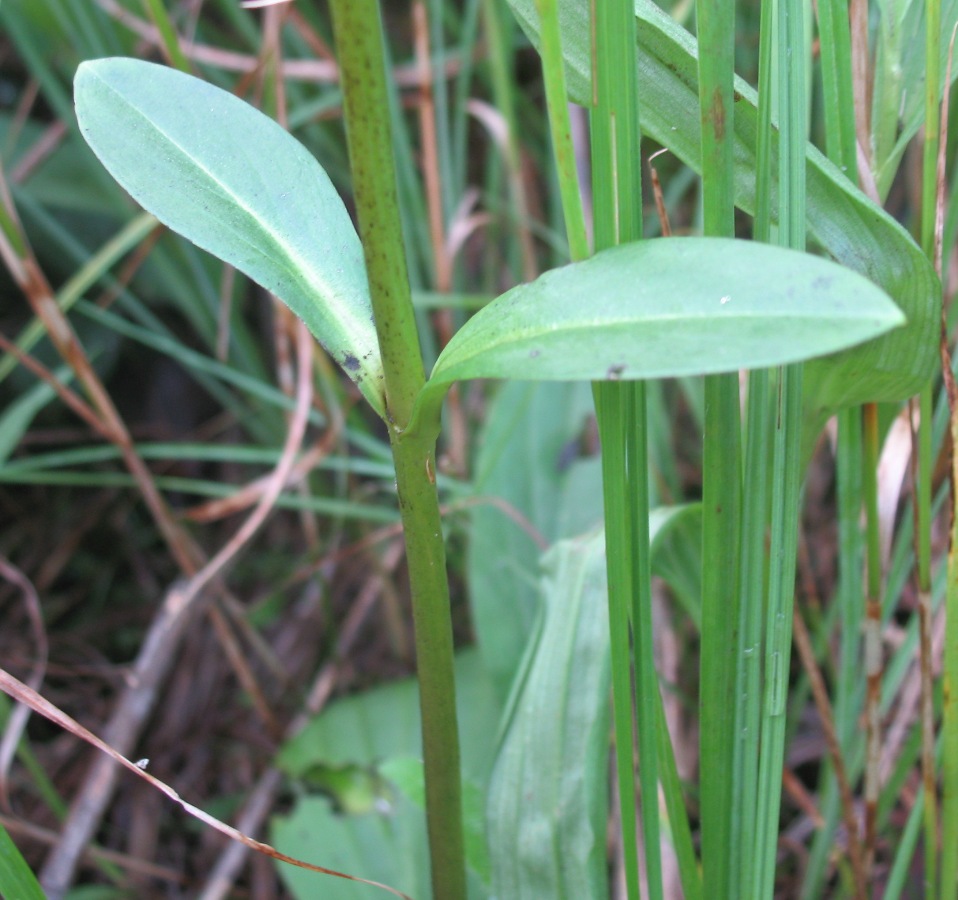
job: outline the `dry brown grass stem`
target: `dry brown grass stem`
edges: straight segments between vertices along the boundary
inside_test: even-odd
[[[832,708],[823,676],[817,662],[807,629],[797,607],[793,612],[793,638],[800,658],[807,675],[838,785],[841,803],[842,816],[846,829],[849,859],[851,863],[856,900],[865,900],[867,893],[867,881],[861,842],[859,834],[859,819],[856,813],[853,794],[835,727]]]
[[[49,652],[48,640],[38,593],[33,583],[21,570],[4,557],[0,555],[0,577],[17,588],[21,593],[34,644],[34,659],[26,682],[33,690],[38,690],[43,681]],[[10,810],[8,776],[10,767],[28,721],[30,712],[28,707],[17,706],[11,713],[4,727],[0,748],[0,808]]]
[[[359,631],[380,598],[387,579],[401,559],[403,546],[400,541],[394,541],[384,554],[380,572],[367,579],[339,632],[334,657],[321,668],[309,692],[303,710],[286,728],[286,738],[293,738],[308,722],[310,717],[317,715],[330,699],[337,683],[343,662],[358,637]],[[283,773],[271,766],[259,778],[236,821],[236,829],[248,834],[257,834],[273,807],[273,802],[283,782]],[[249,851],[245,845],[231,842],[223,851],[201,891],[197,894],[198,900],[225,900],[231,891]]]
[[[121,766],[146,781],[182,808],[187,813],[210,827],[243,844],[274,859],[313,871],[377,887],[408,900],[406,895],[388,886],[300,860],[279,852],[270,846],[251,838],[187,802],[171,787],[148,773],[146,769],[149,760],[133,762],[115,750],[110,744],[99,738],[37,693],[4,670],[0,668],[0,689],[19,702],[28,705],[36,712],[100,750],[115,766]],[[63,892],[51,894],[51,890],[45,887],[48,900],[61,896]]]
[[[285,484],[304,435],[312,398],[311,338],[304,325],[299,325],[298,336],[300,374],[296,408],[281,456],[273,473],[272,480],[251,514],[219,552],[186,582],[170,591],[137,656],[128,686],[122,694],[104,731],[104,740],[122,756],[130,753],[152,707],[157,693],[172,663],[175,651],[186,627],[201,606],[199,602],[203,589],[220,574],[250,540],[268,516]],[[63,895],[68,888],[81,852],[91,837],[112,793],[118,771],[115,758],[100,755],[94,762],[81,790],[71,805],[71,811],[63,827],[62,839],[46,862],[41,873],[41,881],[48,894],[55,898]]]
[[[87,402],[59,379],[46,367],[35,358],[22,350],[0,332],[0,349],[14,357],[21,365],[53,389],[66,406],[95,432],[106,440],[110,440],[110,433],[104,426],[101,420]]]
[[[194,62],[212,65],[227,71],[245,73],[255,72],[261,62],[254,56],[181,39],[181,46],[186,56]],[[338,66],[330,59],[301,59],[284,61],[280,68],[281,77],[296,80],[333,84],[338,82]],[[147,21],[131,13],[114,0],[96,0],[99,7],[150,45],[159,48],[163,43],[157,29]],[[394,81],[400,88],[416,88],[419,82],[419,74],[414,63],[394,67],[392,75]],[[447,78],[455,77],[462,66],[458,60],[452,58],[445,61],[442,74]]]
[[[187,878],[182,872],[122,853],[91,844],[84,848],[84,857],[94,861],[100,861],[114,865],[128,871],[133,872],[177,886],[186,886]],[[23,836],[44,845],[54,845],[59,839],[59,833],[13,817],[0,815],[0,824],[11,834]]]

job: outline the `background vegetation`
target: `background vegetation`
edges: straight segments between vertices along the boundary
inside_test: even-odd
[[[116,54],[179,63],[277,117],[321,162],[351,209],[352,193],[328,11],[322,2],[243,10],[233,0],[169,3],[2,0],[1,117],[6,229],[18,216],[26,240],[5,258],[0,315],[0,646],[5,667],[200,807],[304,859],[428,895],[411,625],[388,435],[318,347],[305,367],[292,316],[242,276],[162,228],[131,204],[82,142],[73,110],[72,77],[80,61]],[[447,405],[437,465],[452,589],[463,758],[466,853],[474,895],[583,897],[625,893],[631,864],[618,837],[606,844],[609,662],[598,429],[587,384],[468,383],[454,390]],[[862,896],[862,873],[881,896],[938,896],[934,775],[922,790],[922,734],[940,721],[942,667],[948,514],[947,405],[943,394],[925,397],[926,471],[916,479],[909,405],[870,406],[864,450],[814,414],[804,434],[805,473],[794,620],[797,653],[787,675],[784,793],[769,828],[778,896]],[[391,73],[391,118],[406,255],[426,369],[469,315],[502,291],[578,254],[564,187],[577,167],[587,214],[592,210],[586,117],[572,108],[572,156],[554,161],[539,57],[506,4],[488,0],[383,3]],[[0,752],[5,827],[46,886],[76,884],[68,896],[374,896],[373,890],[276,865],[196,825],[151,787],[125,774],[111,784],[84,743],[34,716],[12,762]],[[851,4],[861,71],[842,55],[843,4],[822,4],[801,23],[808,40],[807,133],[933,255],[937,234],[948,301],[958,214],[950,206],[937,227],[922,126],[927,110],[927,30],[943,62],[957,4]],[[714,630],[699,552],[706,396],[717,388],[686,378],[647,385],[653,583],[650,601],[656,667],[691,831],[684,837],[672,808],[663,818],[661,891],[694,893],[689,853],[710,798],[698,794],[699,750],[702,629]],[[713,203],[693,169],[677,116],[697,117],[696,87],[641,113],[644,200],[635,233],[716,233]],[[868,598],[881,661],[867,691],[861,646],[864,544],[859,521],[862,483],[871,503]],[[735,70],[752,86],[759,82],[759,4],[735,5]],[[649,44],[647,12],[637,28],[646,56],[681,74],[681,40],[662,30]],[[808,211],[813,242],[831,248],[837,203]],[[191,579],[212,558],[223,563],[211,585],[183,610]],[[727,198],[719,219],[746,235],[753,222]],[[916,482],[937,500],[932,513],[913,511]],[[898,233],[870,263],[894,270]],[[855,154],[856,107],[865,115],[864,161]],[[808,195],[832,197],[817,161]],[[878,721],[881,743],[866,747],[861,719]],[[950,882],[946,802],[941,897]],[[680,2],[666,11],[692,29],[692,5]],[[954,180],[954,142],[947,142],[944,194]],[[543,822],[556,831],[543,850],[530,837]],[[583,100],[575,66],[566,71],[571,96]],[[657,155],[668,129],[679,130],[670,152]],[[6,703],[6,735],[21,731]],[[736,116],[751,100],[737,85]],[[737,405],[736,378],[723,388]]]

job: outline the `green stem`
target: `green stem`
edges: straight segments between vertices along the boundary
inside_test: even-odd
[[[351,169],[360,233],[363,240],[371,298],[383,362],[388,415],[393,428],[401,431],[408,424],[414,402],[425,380],[414,316],[402,239],[384,63],[385,55],[377,0],[332,0],[331,7],[340,67]]]
[[[865,721],[867,747],[864,779],[865,821],[864,849],[866,876],[868,878],[875,851],[877,806],[880,790],[878,766],[881,748],[881,724],[880,695],[882,670],[881,614],[882,608],[882,572],[878,506],[878,485],[877,472],[880,449],[877,406],[871,403],[864,406],[864,455],[863,492],[866,520],[866,591],[865,618],[862,624],[866,682]]]
[[[793,620],[794,585],[800,506],[803,367],[799,364],[779,369],[778,404],[774,438],[768,593],[765,634],[765,679],[756,817],[756,843],[750,896],[769,897],[773,894],[777,850]],[[777,87],[779,128],[778,194],[778,244],[802,251],[805,247],[806,85],[806,53],[802,0],[779,0],[776,14],[778,40],[773,79]]]
[[[602,450],[601,454],[608,584],[608,594],[616,774],[618,786],[626,893],[629,900],[637,900],[640,896],[635,811],[635,787],[631,668],[628,622],[629,618],[629,592],[632,582],[632,544],[629,525],[626,448],[627,432],[621,385],[594,382],[593,393]]]
[[[934,721],[931,694],[931,564],[932,388],[929,383],[920,394],[919,449],[919,490],[916,496],[918,515],[916,525],[921,626],[923,751],[922,764],[925,805],[924,821],[925,889],[927,898],[938,898],[938,841],[936,784],[937,780],[933,749]],[[928,0],[926,7],[925,115],[923,153],[921,243],[926,256],[933,261],[941,278],[940,235],[936,234],[937,195],[938,187],[937,168],[942,126],[939,102],[941,75],[939,46],[942,25],[940,0]],[[943,783],[947,785],[943,798],[943,841],[954,840],[958,835],[958,793],[955,788],[958,777],[955,760],[947,758]],[[958,892],[958,872],[952,859],[954,852],[941,853],[942,878],[941,897],[954,897]],[[953,700],[946,715],[943,728],[949,748],[956,745]],[[948,659],[945,663],[946,671],[955,672],[956,660]],[[954,654],[954,630],[949,616],[952,639],[945,642]],[[943,848],[954,846],[943,842]]]
[[[834,716],[840,751],[847,764],[858,737],[858,717],[860,707],[856,700],[860,683],[861,626],[864,596],[862,573],[864,541],[860,525],[862,502],[862,414],[860,406],[838,412],[836,471],[838,507],[838,582],[836,597],[840,610],[840,647],[835,689]],[[851,70],[851,42],[847,0],[820,0],[817,6],[820,38],[825,144],[828,158],[841,168],[851,182],[858,184],[854,100]],[[813,841],[803,889],[803,897],[815,896],[822,891],[827,862],[833,855],[835,829],[839,811],[839,791],[834,766],[823,767],[820,792],[823,798],[820,808],[826,822]],[[846,817],[854,811],[844,810]]]
[[[576,171],[575,153],[571,133],[558,12],[557,0],[535,0],[541,23],[541,51],[550,129],[558,176],[562,207],[570,248],[570,255],[573,261],[585,259],[589,252],[583,209]]]
[[[737,746],[734,732],[736,671],[741,662],[738,631],[740,506],[741,502],[739,389],[737,374],[712,376],[705,380],[705,429],[703,453],[703,562],[702,633],[700,693],[701,763],[701,814],[703,883],[719,896],[739,896],[736,833],[740,830],[733,821],[733,779]],[[702,127],[702,188],[704,233],[709,236],[734,235],[734,190],[732,144],[734,107],[733,94],[734,5],[724,0],[696,0],[700,115]]]
[[[181,71],[188,73],[191,71],[189,61],[180,45],[176,30],[162,1],[163,0],[144,0],[144,5],[159,33],[164,51],[170,64]]]
[[[331,8],[342,81],[345,115],[356,206],[384,370],[386,400],[412,597],[421,710],[427,820],[434,900],[463,900],[466,896],[458,737],[456,713],[452,631],[442,529],[434,473],[436,429],[407,431],[416,399],[425,381],[404,255],[390,127],[382,31],[377,0],[332,0]]]
[[[501,17],[500,0],[483,0],[483,10],[493,102],[505,119],[507,132],[504,149],[510,196],[514,212],[513,219],[517,242],[521,253],[523,277],[532,281],[537,273],[535,251],[529,227],[529,206],[525,181],[522,175],[521,147],[519,137],[518,116],[516,112],[516,86],[511,73],[514,61],[512,43],[506,39],[509,33]],[[508,27],[516,27],[510,22]]]

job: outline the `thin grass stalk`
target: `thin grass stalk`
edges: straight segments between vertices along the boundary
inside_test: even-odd
[[[536,0],[542,26],[541,44],[548,109],[564,216],[573,261],[581,258],[588,253],[587,236],[572,146],[556,0]],[[684,890],[688,900],[701,896],[701,883],[672,746],[664,716],[654,664],[639,666],[637,692],[640,722],[655,720],[656,755],[663,761],[663,787]],[[647,447],[643,442],[610,435],[615,447],[635,443],[635,458],[626,462],[627,475],[632,483],[626,495],[635,497],[638,492],[648,493],[648,479],[637,477],[648,471]],[[633,608],[632,615],[635,642],[639,660],[654,661],[653,640],[650,627],[641,627],[648,616],[639,615]],[[631,689],[623,675],[628,671],[628,643],[620,641],[625,633],[621,628],[613,653],[619,664],[614,666],[619,684],[616,696],[626,701]],[[643,586],[650,584],[649,556],[638,552],[633,570],[633,597],[643,597]],[[649,546],[648,517],[637,516],[632,526],[634,536],[630,545],[640,548]],[[627,414],[626,418],[641,423],[648,422],[645,391],[637,391],[634,403],[643,407]],[[650,759],[653,752],[647,747],[643,750],[643,738],[648,741],[650,729],[640,732],[640,757]],[[609,473],[612,484],[621,472],[621,461]],[[633,505],[639,509],[649,509],[648,496]],[[629,774],[622,772],[622,778],[635,781],[629,765]],[[627,559],[630,543],[626,543],[622,551]],[[624,707],[619,713],[624,722],[628,715]],[[651,609],[650,594],[645,607]]]
[[[923,792],[916,796],[904,828],[901,832],[896,849],[895,857],[886,880],[882,900],[898,900],[903,894],[911,873],[912,863],[916,845],[923,829],[923,823],[926,813],[924,803],[927,795]],[[941,740],[936,743],[935,763],[941,764]],[[924,893],[922,897],[933,900],[938,894]]]
[[[917,433],[918,476],[916,480],[915,499],[916,518],[915,529],[920,631],[921,713],[922,744],[923,830],[925,897],[937,898],[938,860],[938,834],[937,773],[935,761],[935,732],[932,665],[931,513],[932,497],[933,441],[932,430],[933,408],[932,384],[928,383],[919,395],[919,419]],[[940,0],[926,0],[925,114],[922,171],[922,202],[921,235],[922,248],[932,263],[936,261],[936,219],[938,188],[937,168],[941,126],[939,109],[941,9]]]
[[[667,813],[683,891],[685,900],[701,900],[703,893],[701,873],[693,842],[687,812],[684,804],[682,788],[665,714],[661,693],[657,691],[656,700],[657,737],[659,742],[658,752],[661,763],[660,774]]]
[[[436,130],[440,136],[437,146],[440,179],[444,190],[442,198],[442,217],[447,223],[453,218],[458,197],[456,192],[460,182],[455,176],[451,135],[448,82],[443,71],[446,49],[444,30],[444,0],[426,0],[428,8],[429,43],[432,47],[431,59],[432,73],[432,89]]]
[[[143,0],[146,11],[158,30],[164,55],[171,66],[187,73],[191,71],[190,64],[180,45],[177,33],[162,0]]]
[[[571,133],[571,125],[568,110],[565,73],[562,55],[557,0],[535,0],[541,23],[541,50],[548,115],[562,208],[572,261],[584,260],[590,253],[581,196],[577,176],[575,153]]]
[[[855,143],[854,101],[851,76],[851,43],[847,0],[819,0],[817,5],[823,90],[823,108],[826,154],[830,160],[840,167],[852,181],[857,181],[857,157]]]
[[[535,253],[530,231],[528,227],[529,207],[524,180],[522,176],[521,149],[518,136],[519,132],[514,80],[511,76],[511,51],[504,38],[504,24],[501,18],[499,0],[483,0],[482,8],[484,31],[487,43],[493,99],[496,107],[504,117],[507,128],[505,147],[505,157],[509,190],[514,211],[516,235],[521,254],[523,275],[526,280],[532,280],[536,273]]]
[[[630,617],[620,618],[623,608],[631,613],[636,642],[636,683],[639,694],[637,711],[640,752],[641,807],[649,897],[662,898],[662,884],[658,797],[657,725],[652,692],[659,690],[651,650],[652,619],[648,532],[647,439],[645,388],[640,381],[626,386],[603,382],[593,385],[601,435],[620,429],[626,465],[606,474],[605,454],[610,451],[603,437],[603,488],[606,499],[616,503],[612,495],[627,491],[628,507],[613,517],[606,508],[607,563],[609,568],[610,628],[615,640],[628,639]],[[640,136],[638,116],[635,17],[631,0],[617,0],[592,5],[594,110],[592,119],[594,224],[596,250],[640,238],[642,218]],[[632,746],[631,673],[627,660],[618,659],[621,670],[614,674],[614,691],[627,691],[629,716],[621,699],[614,699],[617,751],[628,896],[638,897],[638,876],[634,847],[634,825],[625,820],[635,816],[635,795],[629,792],[632,762],[621,757]],[[637,560],[626,568],[614,557],[622,553]],[[619,426],[601,419],[609,413],[622,417]]]
[[[605,537],[608,592],[615,757],[624,871],[628,900],[638,900],[640,893],[635,800],[636,795],[632,702],[632,670],[628,628],[632,559],[632,546],[629,525],[626,449],[627,441],[625,411],[622,407],[623,393],[615,385],[595,384],[593,390],[597,421],[602,449],[601,459],[606,533]]]
[[[766,621],[764,710],[762,719],[755,862],[752,871],[752,897],[767,897],[773,894],[777,847],[792,632],[795,568],[800,504],[802,406],[802,365],[780,368],[774,442],[768,590]],[[806,52],[802,0],[779,0],[776,18],[778,41],[774,62],[779,114],[778,244],[796,249],[805,249],[805,236]]]
[[[109,239],[80,267],[70,277],[59,289],[55,296],[56,303],[64,314],[94,285],[107,273],[114,263],[147,237],[159,225],[150,213],[140,213],[123,226],[114,236]],[[42,322],[34,317],[20,333],[16,340],[16,346],[24,352],[29,352],[45,334]],[[0,357],[0,383],[18,366],[16,358],[7,353]],[[7,214],[0,204],[0,220]]]
[[[711,376],[705,379],[705,427],[703,457],[703,549],[702,636],[700,690],[700,754],[701,834],[703,883],[718,896],[740,896],[737,841],[741,828],[733,819],[735,760],[739,744],[734,733],[736,672],[742,661],[738,640],[738,581],[741,484],[739,387],[737,374]],[[697,0],[698,66],[702,137],[703,232],[710,236],[734,236],[733,130],[734,4],[724,0]]]
[[[941,854],[940,897],[944,900],[955,900],[958,896],[958,855],[952,851],[958,844],[958,492],[958,454],[953,450],[951,456],[951,524],[945,600],[946,606],[946,618],[943,675],[942,742],[942,812],[941,847],[952,850]],[[958,447],[958,392],[953,373],[947,334],[943,325],[941,340],[942,370],[948,401],[952,447]],[[943,146],[939,146],[938,178],[940,189],[944,190]],[[936,240],[935,259],[941,261],[940,240],[940,225],[936,225]],[[950,64],[946,81],[946,98],[950,74]],[[938,207],[944,202],[939,196]],[[936,219],[942,214],[938,209]]]
[[[625,407],[627,396],[617,385],[596,384],[594,388],[594,400],[602,450],[601,458],[606,530],[606,560],[609,590],[610,645],[616,768],[626,890],[630,900],[640,896],[635,805],[634,743],[632,705],[632,668],[629,635],[630,599],[633,561],[627,450],[635,424],[634,411]],[[574,164],[570,165],[571,132],[568,119],[557,5],[553,0],[536,0],[542,24],[542,57],[549,119],[565,224],[573,261],[589,255],[584,218]],[[611,196],[608,212],[613,215],[618,198]],[[611,141],[611,136],[604,132],[602,140]],[[608,156],[600,158],[607,165]]]
[[[922,737],[921,764],[923,791],[923,836],[925,897],[937,898],[938,858],[938,834],[937,769],[935,761],[935,727],[932,634],[931,538],[933,457],[933,405],[932,386],[928,383],[918,397],[919,420],[917,429],[912,429],[913,459],[917,458],[917,474],[914,479],[915,545],[919,627],[919,667],[921,683],[920,704],[920,725]]]
[[[765,586],[765,540],[768,509],[768,498],[771,421],[771,402],[768,370],[759,370],[749,374],[745,451],[745,470],[748,474],[748,488],[743,497],[742,523],[741,606],[739,612],[739,628],[741,636],[741,660],[736,672],[735,734],[737,743],[733,781],[736,786],[731,798],[733,827],[738,829],[735,840],[739,851],[738,864],[740,871],[746,871],[754,852],[756,825],[754,815],[757,801],[761,700],[761,686],[763,637],[762,633]]]
[[[866,754],[864,784],[865,808],[865,824],[864,847],[866,874],[870,873],[875,850],[877,807],[880,792],[879,769],[881,746],[881,719],[880,704],[882,667],[881,625],[882,590],[880,536],[879,530],[877,470],[879,455],[878,416],[876,404],[865,404],[863,416],[864,430],[863,492],[866,517],[866,592],[865,617],[863,622],[866,687],[865,713],[866,721]]]
[[[629,407],[627,421],[632,424],[627,445],[628,461],[628,493],[632,515],[631,532],[635,558],[632,570],[632,604],[631,613],[635,661],[635,681],[640,769],[641,806],[647,877],[650,900],[663,898],[659,809],[659,751],[657,710],[661,701],[657,673],[654,662],[649,521],[650,504],[646,389],[642,382],[633,382],[624,391]]]
[[[766,559],[765,542],[768,502],[771,420],[770,376],[768,370],[756,370],[749,373],[746,425],[745,470],[748,474],[749,486],[743,497],[739,627],[742,651],[740,663],[736,668],[735,733],[737,742],[733,773],[732,820],[737,829],[738,867],[741,872],[749,872],[755,843],[761,704],[761,688]],[[756,156],[756,214],[753,233],[754,240],[771,241],[771,200],[774,168],[772,157],[772,94],[769,87],[771,73],[774,9],[772,4],[764,3],[760,15],[759,69],[759,99]]]
[[[475,88],[476,51],[479,40],[481,14],[486,0],[468,0],[456,28],[452,51],[459,54],[461,61],[459,70],[451,85],[450,93],[452,113],[448,138],[452,168],[456,178],[454,198],[461,196],[469,177],[467,169],[471,146],[469,138],[470,117],[468,113],[468,101]],[[445,59],[438,59],[436,63],[442,63]]]
[[[390,131],[382,28],[377,0],[333,0],[331,8],[344,97],[344,108],[356,204],[384,370],[387,406],[412,595],[421,710],[427,820],[433,895],[436,900],[466,900],[466,885],[451,619],[441,519],[435,483],[435,433],[406,432],[416,396],[425,381],[405,262]]]
[[[860,682],[861,624],[863,612],[864,586],[862,576],[864,544],[860,523],[862,504],[862,415],[860,406],[842,410],[838,415],[836,462],[839,576],[836,597],[840,611],[838,671],[834,690],[834,718],[839,754],[847,760],[858,733],[858,706],[856,699]],[[855,109],[851,70],[851,37],[847,2],[840,0],[820,0],[817,6],[819,27],[826,155],[856,184],[858,179],[855,127]],[[838,820],[839,804],[846,805],[836,778],[836,765],[823,769],[821,812],[826,821],[813,842],[802,897],[813,896],[820,892],[827,860],[833,853],[833,836]],[[855,810],[845,808],[842,813],[847,822],[856,817]]]

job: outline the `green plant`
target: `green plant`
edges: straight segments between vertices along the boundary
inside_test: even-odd
[[[323,174],[277,126],[223,93],[176,72],[132,61],[110,60],[81,66],[75,86],[81,131],[119,182],[160,220],[236,265],[286,301],[354,380],[390,428],[412,584],[423,713],[423,742],[434,894],[438,897],[465,896],[465,871],[459,834],[458,753],[454,712],[451,631],[434,465],[440,403],[450,384],[465,377],[616,381],[773,365],[825,354],[869,340],[903,322],[900,312],[869,282],[827,262],[747,243],[663,239],[649,244],[630,244],[541,277],[533,286],[508,292],[465,325],[446,347],[425,384],[411,313],[390,166],[382,54],[376,4],[333,6],[340,43],[347,124],[369,286],[366,294],[352,227],[332,191],[301,192],[301,185],[324,184]],[[270,165],[269,175],[234,150],[240,142]],[[377,327],[378,350],[370,344],[370,310]],[[688,265],[693,264],[702,281],[689,283]],[[293,193],[303,214],[286,208]],[[317,234],[305,224],[320,221],[326,232]],[[756,270],[770,280],[756,285]]]
[[[763,5],[758,93],[733,76],[733,4],[699,2],[696,40],[649,0],[598,4],[593,22],[588,3],[509,0],[517,19],[542,56],[561,210],[573,262],[505,292],[461,326],[436,359],[412,302],[426,214],[393,168],[408,159],[389,92],[377,3],[341,1],[333,6],[359,236],[327,174],[284,129],[222,90],[173,70],[120,58],[87,63],[77,72],[76,97],[81,130],[113,177],[159,220],[245,273],[287,303],[349,377],[386,428],[393,457],[376,470],[387,482],[395,470],[413,599],[422,712],[423,782],[408,758],[418,747],[405,730],[412,693],[404,686],[382,704],[402,713],[381,731],[392,752],[359,746],[337,731],[350,715],[383,719],[374,694],[358,698],[286,746],[280,760],[293,780],[320,777],[325,792],[345,797],[337,777],[369,783],[411,823],[426,808],[434,897],[493,889],[500,896],[603,896],[606,886],[605,693],[611,680],[625,877],[630,898],[640,893],[635,823],[640,812],[650,896],[664,896],[659,847],[673,845],[686,897],[702,896],[703,881],[725,896],[770,896],[773,884],[787,702],[800,703],[806,684],[790,677],[791,611],[802,468],[827,417],[840,413],[841,529],[845,628],[836,690],[842,753],[857,768],[864,754],[853,727],[859,706],[854,573],[865,544],[856,534],[861,492],[854,480],[875,471],[880,403],[898,403],[927,385],[936,367],[941,290],[925,221],[922,247],[848,179],[855,164],[848,51],[841,3],[819,3],[828,160],[807,141],[804,30],[799,4]],[[453,383],[481,378],[556,381],[548,387],[506,386],[494,402],[486,437],[500,416],[499,453],[516,456],[532,445],[543,481],[551,463],[542,434],[550,413],[540,411],[524,445],[514,423],[530,407],[570,409],[585,402],[574,382],[592,381],[601,443],[606,528],[602,536],[557,546],[547,558],[541,618],[518,613],[516,634],[496,645],[490,610],[473,609],[483,665],[454,659],[436,457],[444,399]],[[653,654],[651,575],[664,572],[701,637],[701,776],[698,812],[702,873],[694,852],[688,806],[663,713]],[[660,379],[704,375],[703,506],[649,511],[662,497],[645,473],[672,451],[655,424],[663,406]],[[702,238],[643,238],[642,135],[660,143],[702,176]],[[913,102],[917,67],[906,57],[907,101],[896,105],[894,78],[904,51],[900,38],[882,33],[877,109],[902,108],[901,129],[876,115],[872,165],[883,196],[911,137],[937,106],[941,76],[930,68],[926,106]],[[510,693],[496,759],[467,765],[462,804],[454,685],[482,686],[491,672],[498,697]],[[591,108],[595,252],[591,257],[575,171],[565,95]],[[822,775],[826,825],[814,844],[805,895],[820,891],[826,842],[837,817],[839,777]],[[871,516],[869,600],[881,619],[877,520]],[[867,851],[850,840],[849,894],[862,892]],[[926,872],[936,872],[933,791],[926,795]],[[153,4],[170,60],[187,66],[161,4]],[[637,723],[640,797],[665,796],[665,808],[636,801],[632,720]],[[488,792],[488,859],[474,841],[484,792]],[[921,533],[929,532],[932,475],[922,469]],[[585,495],[556,479],[547,483],[566,511]],[[735,239],[735,207],[752,215],[755,243]],[[465,725],[490,732],[499,707],[491,700]],[[541,507],[531,517],[550,543],[564,533]],[[540,549],[520,550],[499,539],[515,566],[535,565]],[[782,367],[751,374],[742,423],[737,370]],[[42,459],[8,466],[8,478],[37,477]],[[414,861],[422,849],[412,837],[390,851]],[[464,47],[481,5],[473,2],[461,20]],[[455,145],[437,165],[450,179],[458,172]],[[861,403],[866,403],[868,460],[861,464]],[[486,577],[493,561],[472,559],[470,582]],[[931,447],[931,392],[922,415],[923,438]],[[491,35],[510,34],[488,2]],[[308,800],[310,812],[334,828],[324,803]],[[902,21],[914,32],[917,4],[904,4]],[[83,314],[134,331],[81,302]],[[489,450],[488,480],[507,471]],[[929,48],[944,45],[929,11]],[[800,253],[806,242],[843,265]],[[410,888],[422,890],[422,872],[411,862]],[[476,514],[474,538],[495,541]],[[924,562],[922,593],[931,609],[930,575]],[[774,30],[794,59],[772,52]],[[275,832],[292,840],[298,828],[279,822]],[[508,78],[499,78],[499,99],[508,107]],[[609,597],[608,629],[595,606]],[[875,489],[865,478],[866,506],[873,508]],[[942,884],[955,880],[943,853]],[[237,378],[203,362],[211,376]],[[572,758],[585,778],[568,778]],[[587,476],[595,503],[596,467]],[[509,805],[521,789],[530,802]],[[141,324],[137,338],[157,341]]]

